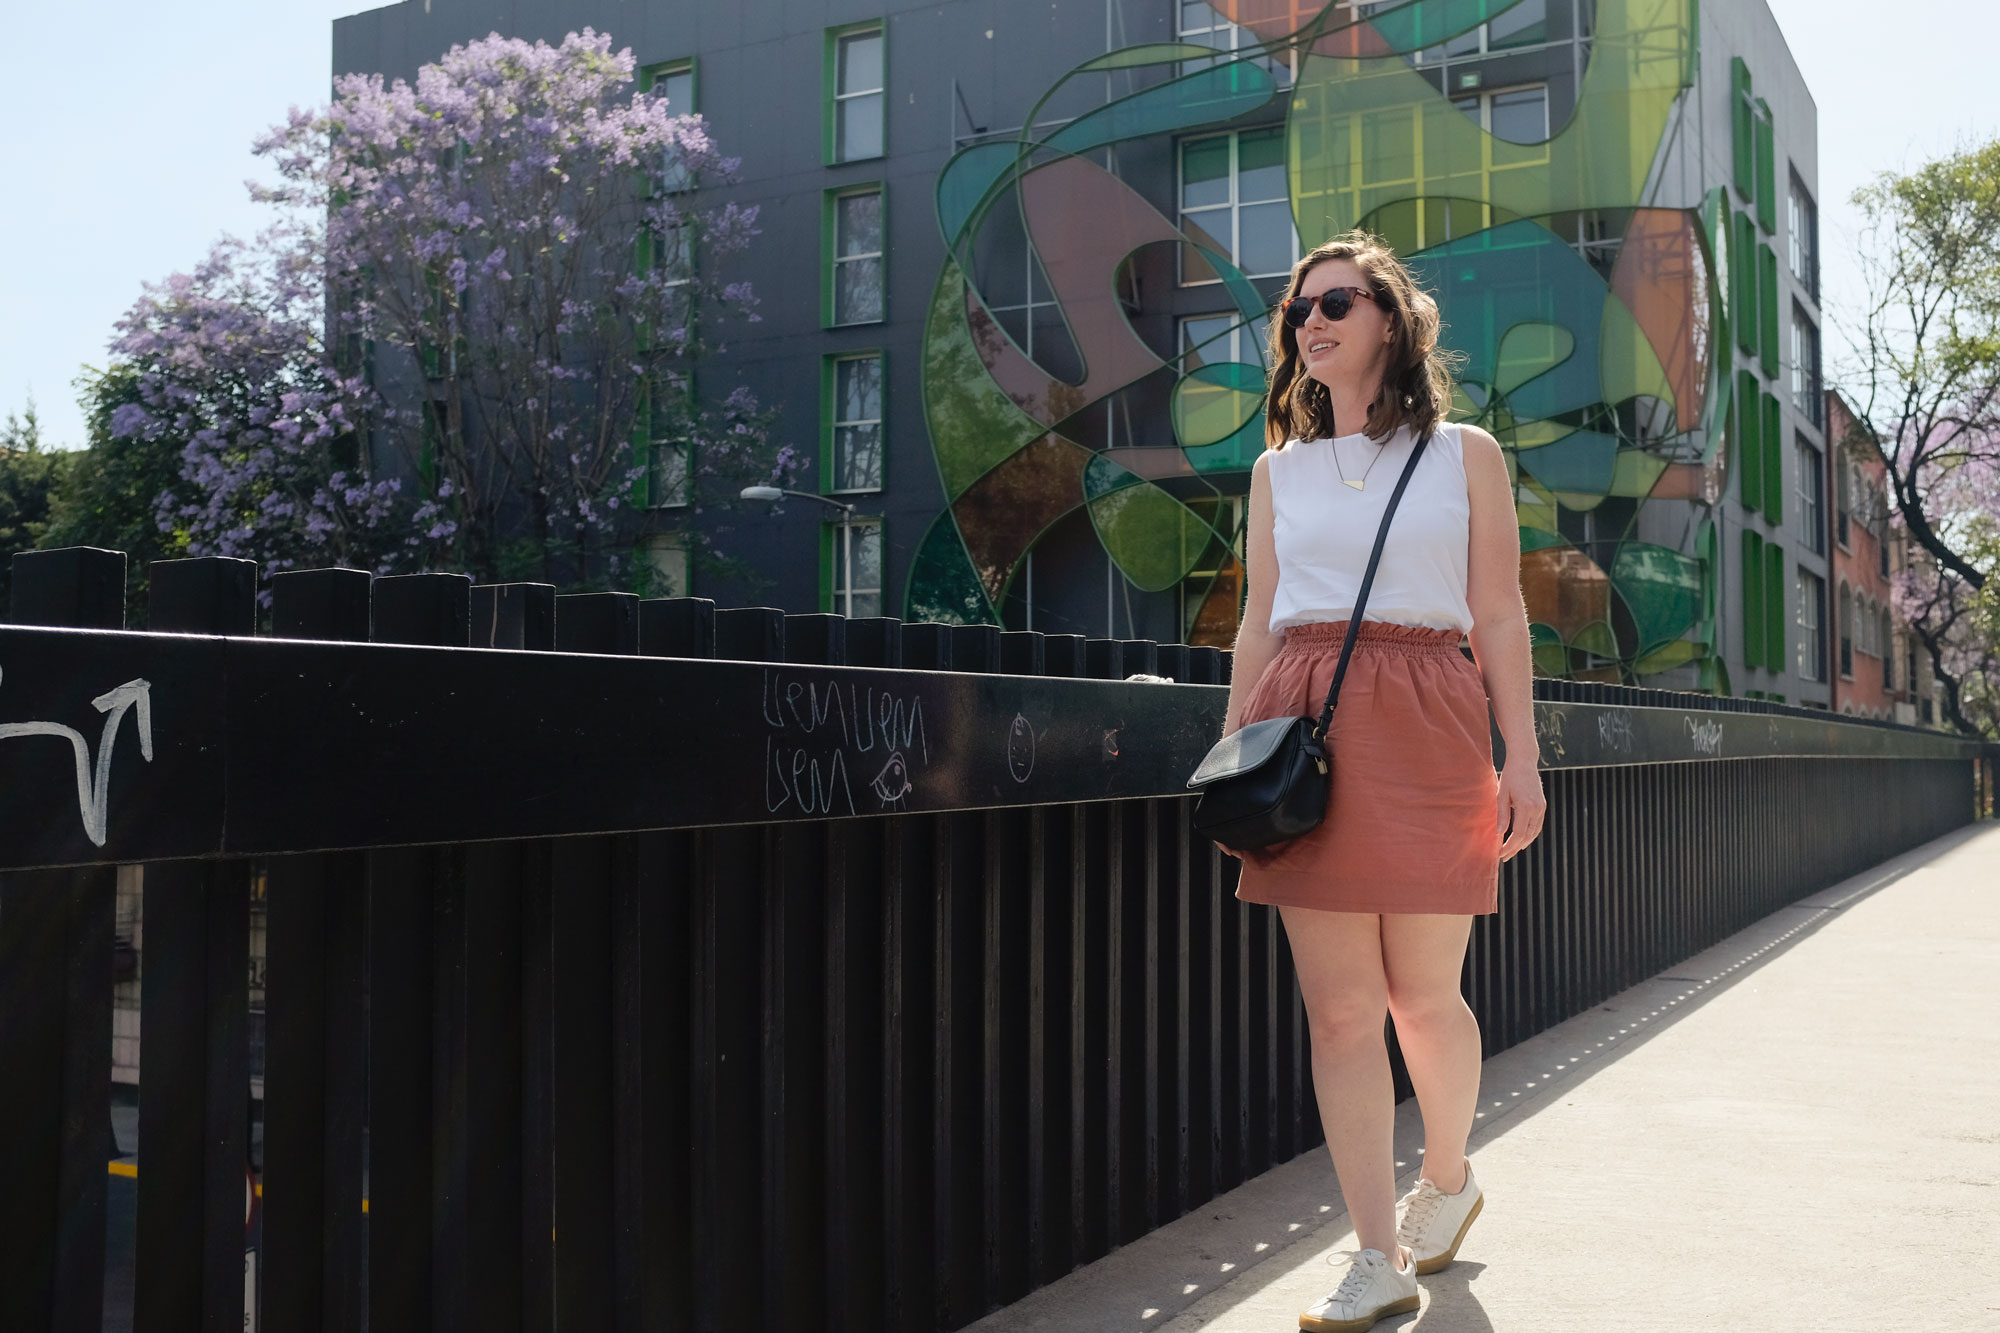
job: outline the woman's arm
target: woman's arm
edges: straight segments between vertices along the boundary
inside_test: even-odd
[[[1273,634],[1268,630],[1278,573],[1268,464],[1270,453],[1261,453],[1253,466],[1245,540],[1248,595],[1234,649],[1230,690],[1223,734],[1228,735],[1239,728],[1243,704],[1283,642],[1281,634]]]
[[[1468,602],[1474,622],[1469,638],[1505,748],[1496,813],[1499,832],[1507,833],[1500,859],[1509,860],[1540,833],[1546,808],[1539,775],[1539,752],[1533,722],[1530,634],[1520,584],[1520,547],[1514,492],[1505,457],[1493,436],[1478,427],[1464,426],[1461,433],[1470,507]]]

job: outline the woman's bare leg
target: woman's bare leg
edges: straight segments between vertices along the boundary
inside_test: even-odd
[[[1402,1265],[1396,1238],[1393,1154],[1394,1101],[1384,1037],[1387,996],[1380,923],[1376,915],[1280,907],[1308,1019],[1314,1083],[1326,1137],[1344,1199],[1362,1248],[1375,1248]]]
[[[1459,987],[1472,918],[1461,915],[1388,914],[1381,917],[1380,939],[1388,1002],[1402,1053],[1421,1109],[1425,1133],[1424,1174],[1448,1194],[1462,1189],[1466,1178],[1465,1149],[1478,1102],[1482,1052],[1479,1027]]]

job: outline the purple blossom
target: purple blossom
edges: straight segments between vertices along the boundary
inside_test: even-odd
[[[744,388],[708,404],[673,391],[714,348],[716,318],[756,319],[751,284],[721,274],[757,233],[757,209],[705,199],[702,187],[730,179],[738,163],[718,150],[703,120],[633,91],[633,56],[588,28],[554,45],[492,36],[452,48],[410,81],[355,74],[337,78],[331,105],[292,113],[255,142],[279,183],[250,187],[278,218],[255,243],[222,241],[201,264],[150,289],[119,326],[114,352],[140,369],[140,403],[118,409],[113,432],[180,444],[182,482],[157,498],[156,518],[197,552],[252,554],[272,569],[337,560],[380,571],[450,564],[490,578],[497,549],[520,536],[577,552],[575,578],[618,567],[614,542],[630,539],[628,492],[647,470],[631,444],[643,406],[648,424],[692,441],[698,475],[757,477],[769,469],[769,416]],[[426,394],[386,398],[373,387],[371,368],[387,369],[382,384],[426,383]],[[791,476],[806,460],[784,451],[772,475]],[[357,460],[351,451],[362,427],[376,452]],[[427,479],[406,489],[394,473]],[[349,349],[374,348],[367,366]]]

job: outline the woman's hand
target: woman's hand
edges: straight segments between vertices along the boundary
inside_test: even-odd
[[[1537,757],[1530,751],[1530,758],[1520,762],[1508,761],[1501,771],[1497,796],[1497,832],[1506,834],[1500,853],[1501,862],[1509,860],[1533,841],[1542,830],[1546,809],[1546,802],[1541,783]]]

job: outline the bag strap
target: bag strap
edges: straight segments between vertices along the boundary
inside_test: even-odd
[[[1323,745],[1362,619],[1362,614],[1383,549],[1388,529],[1399,502],[1431,436],[1429,431],[1418,439],[1393,491],[1380,524],[1364,576],[1348,621],[1348,627],[1327,698],[1314,734]]]

